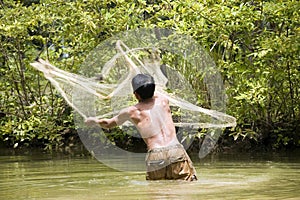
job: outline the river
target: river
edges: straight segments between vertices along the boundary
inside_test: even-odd
[[[16,154],[10,151],[5,151],[1,150],[0,157],[0,198],[4,200],[15,199],[13,200],[23,199],[64,200],[68,199],[72,200],[115,199],[165,200],[182,199],[255,199],[300,199],[300,153],[264,154],[246,154],[242,153],[228,154],[221,153],[212,156],[208,156],[202,160],[192,157],[196,168],[199,180],[195,182],[173,181],[146,181],[144,172],[121,172],[110,168],[90,156],[84,156],[80,153],[71,155],[46,153],[35,151],[28,151]]]

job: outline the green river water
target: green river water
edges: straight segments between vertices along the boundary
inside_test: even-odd
[[[106,166],[89,156],[51,154],[34,152],[29,152],[17,155],[10,152],[1,151],[0,156],[0,200],[6,200],[27,199],[64,200],[68,199],[73,200],[85,199],[89,200],[96,199],[134,199],[149,200],[180,199],[294,199],[300,199],[300,153],[270,154],[263,155],[261,154],[250,155],[241,153],[235,154],[221,154],[209,156],[202,160],[193,157],[194,164],[196,168],[199,180],[195,182],[171,181],[146,181],[144,172],[123,172],[117,171]]]

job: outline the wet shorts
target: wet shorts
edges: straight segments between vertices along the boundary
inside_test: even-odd
[[[189,157],[185,150],[181,144],[176,144],[168,147],[156,148],[149,150],[146,156],[146,160],[147,172],[146,179],[149,180],[174,179],[178,179],[190,181],[197,180],[195,168],[193,166],[192,162]]]

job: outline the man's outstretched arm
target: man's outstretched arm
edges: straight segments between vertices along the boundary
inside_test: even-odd
[[[120,111],[120,113],[114,117],[109,119],[105,118],[103,119],[99,119],[95,117],[90,117],[85,120],[85,122],[87,125],[91,125],[98,124],[103,128],[108,129],[115,127],[122,124],[126,121],[130,119],[129,112],[128,114],[128,109],[123,109],[125,110]]]

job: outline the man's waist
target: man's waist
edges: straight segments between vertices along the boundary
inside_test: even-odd
[[[148,153],[161,152],[166,151],[172,149],[179,148],[183,148],[183,145],[179,143],[175,143],[177,144],[172,144],[167,146],[159,147],[155,147],[151,149],[148,150]]]

